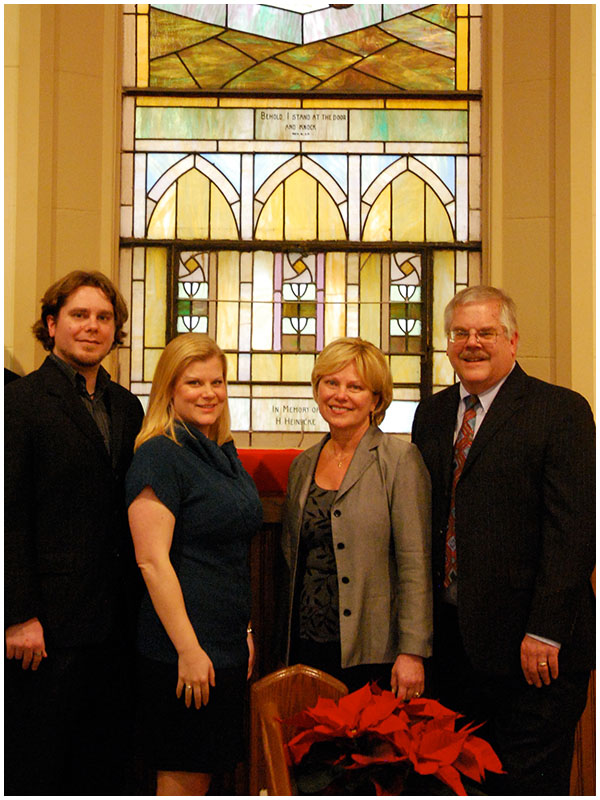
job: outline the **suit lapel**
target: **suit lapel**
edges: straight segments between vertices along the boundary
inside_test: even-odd
[[[526,375],[517,363],[498,393],[487,413],[469,451],[462,473],[461,478],[469,471],[487,445],[494,437],[499,428],[507,424],[511,417],[515,414],[522,403],[525,392]]]
[[[103,456],[105,459],[109,459],[109,454],[97,425],[69,382],[68,378],[60,372],[59,368],[54,365],[50,359],[46,359],[41,368],[43,373],[48,395],[54,399],[60,409],[80,431],[84,434]]]
[[[365,471],[373,462],[377,457],[377,448],[383,435],[379,429],[371,426],[364,435],[358,445],[348,469],[343,479],[337,494],[336,499],[340,499],[360,478]]]
[[[442,408],[440,416],[436,422],[439,445],[438,452],[442,454],[451,454],[449,458],[443,458],[440,467],[442,474],[443,485],[449,491],[452,484],[453,470],[454,435],[456,427],[458,407],[460,400],[460,393],[459,384],[456,384],[448,394],[447,399]]]

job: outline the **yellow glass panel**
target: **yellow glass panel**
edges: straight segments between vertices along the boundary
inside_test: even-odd
[[[273,192],[265,204],[260,214],[256,229],[256,239],[270,239],[283,240],[283,183]]]
[[[273,108],[273,98],[246,98],[240,97],[238,98],[219,98],[219,105],[222,107],[230,107]],[[277,108],[301,108],[302,102],[300,99],[277,97]]]
[[[418,176],[406,171],[392,182],[392,239],[402,241],[424,241],[424,192],[425,184]]]
[[[137,87],[148,87],[148,33],[149,23],[147,15],[138,15],[137,20]]]
[[[312,370],[314,365],[314,356],[306,354],[283,355],[282,381],[287,382],[310,382]]]
[[[189,239],[198,238],[204,239],[209,237],[209,179],[197,170],[193,169],[183,175],[177,182],[178,187],[177,194],[177,234],[179,238]]]
[[[468,110],[468,101],[464,100],[445,100],[398,98],[398,99],[390,98],[386,100],[386,108],[407,108],[411,109],[415,108],[432,109],[457,109]]]
[[[148,248],[146,256],[145,305],[144,319],[145,339],[145,347],[165,347],[166,323],[167,271],[166,260],[166,250],[162,248]]]
[[[467,4],[457,4],[456,7],[456,15],[460,17],[460,16],[464,17],[468,16],[469,12],[469,5]]]
[[[237,380],[238,374],[238,357],[237,353],[226,353],[227,367],[227,381],[230,382]]]
[[[211,237],[217,239],[237,239],[239,235],[236,221],[230,206],[220,189],[213,183],[211,186],[211,198],[210,225]]]
[[[163,350],[151,349],[146,349],[144,352],[144,381],[151,382],[153,378],[157,364]]]
[[[311,99],[303,99],[303,108],[380,108],[384,107],[384,100],[380,99],[323,99],[325,98]],[[279,98],[277,102],[279,106]]]
[[[278,354],[252,354],[252,381],[259,381],[279,382],[280,378],[281,356]]]
[[[325,283],[325,344],[346,334],[346,301],[345,286],[346,282],[345,273],[345,255],[341,253],[327,253],[326,258]]]
[[[148,229],[148,237],[160,239],[175,239],[175,209],[176,187],[174,183],[163,195],[153,212]]]
[[[391,233],[390,206],[391,189],[389,184],[381,193],[373,204],[369,213],[364,227],[363,238],[364,241],[389,241]]]
[[[380,340],[381,279],[380,258],[378,254],[363,254],[361,258],[360,283],[360,336],[379,346]]]
[[[218,283],[217,295],[220,300],[239,300],[239,289],[240,279],[239,260],[240,254],[232,251],[223,251],[218,254],[218,262],[217,285]]]
[[[391,356],[391,362],[390,367],[394,383],[419,383],[421,376],[421,363],[420,356]]]
[[[433,347],[437,350],[445,350],[447,343],[444,328],[444,309],[455,293],[455,277],[454,254],[450,251],[442,251],[434,253],[433,284]]]
[[[425,215],[426,223],[426,241],[435,242],[441,242],[454,241],[453,229],[447,211],[439,198],[429,186],[426,186],[426,211]]]
[[[469,36],[469,22],[467,18],[460,18],[456,20],[456,89],[459,91],[468,89],[468,58]]]
[[[257,350],[271,350],[273,345],[272,335],[273,329],[273,254],[263,251],[255,253],[252,283],[252,349]]]
[[[312,240],[317,238],[317,183],[315,179],[302,170],[298,170],[285,181],[285,239]]]
[[[343,220],[337,206],[329,194],[323,187],[319,185],[318,190],[319,207],[318,230],[318,239],[339,240],[347,239],[346,232]]]
[[[217,313],[217,324],[216,339],[220,347],[226,349],[237,349],[238,345],[238,304],[233,302],[219,301]]]
[[[181,97],[162,97],[150,96],[148,97],[140,97],[136,98],[137,106],[160,107],[216,107],[219,101],[215,98],[201,97],[203,98]]]
[[[439,385],[448,386],[452,385],[455,381],[454,372],[450,363],[445,353],[441,353],[435,352],[433,355],[433,384],[439,386]]]

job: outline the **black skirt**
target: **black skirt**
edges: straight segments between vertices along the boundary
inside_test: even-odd
[[[199,709],[186,707],[183,695],[178,699],[175,694],[178,677],[178,666],[139,657],[139,687],[140,693],[139,716],[145,755],[149,767],[159,771],[180,771],[213,774],[232,770],[245,756],[243,721],[243,713],[247,684],[247,666],[215,670],[215,687],[210,687],[209,703]]]

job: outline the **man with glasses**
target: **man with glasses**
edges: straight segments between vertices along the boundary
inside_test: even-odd
[[[485,784],[487,793],[511,795],[568,795],[574,731],[585,706],[590,672],[594,664],[594,598],[590,580],[595,558],[594,422],[589,405],[578,393],[529,377],[516,362],[518,334],[514,302],[494,287],[477,286],[460,291],[444,310],[448,357],[461,382],[419,403],[413,426],[413,440],[421,451],[432,477],[434,588],[435,592],[434,647],[430,693],[470,720],[487,723],[480,731],[494,746],[507,774]]]

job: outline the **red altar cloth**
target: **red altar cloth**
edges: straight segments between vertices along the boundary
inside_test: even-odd
[[[249,448],[247,449],[238,449],[238,454],[243,465],[255,482],[260,494],[285,494],[287,487],[289,467],[294,458],[301,453],[302,449],[269,449]]]

